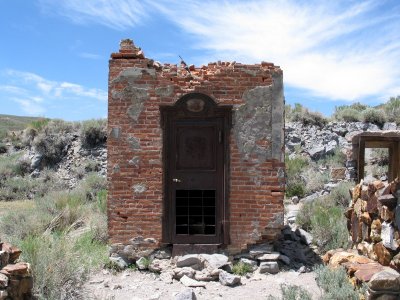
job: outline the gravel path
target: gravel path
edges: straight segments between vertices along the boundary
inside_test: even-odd
[[[179,282],[175,280],[170,284],[161,281],[156,274],[131,270],[125,270],[125,271],[114,275],[107,271],[103,271],[92,276],[83,288],[84,299],[92,299],[141,300],[174,299],[175,295],[187,288]],[[299,285],[311,293],[314,299],[320,298],[321,292],[316,283],[314,273],[300,273],[292,271],[282,272],[275,275],[254,274],[251,278],[242,277],[242,284],[235,287],[229,287],[223,286],[218,282],[207,282],[205,288],[193,288],[198,300],[231,299],[246,299],[257,300],[266,299],[270,295],[277,297],[281,295],[280,284]]]

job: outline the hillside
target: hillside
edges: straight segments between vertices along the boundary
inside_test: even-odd
[[[4,138],[6,135],[8,131],[13,131],[22,130],[26,128],[28,124],[43,119],[42,117],[33,117],[19,116],[0,114],[0,140]]]

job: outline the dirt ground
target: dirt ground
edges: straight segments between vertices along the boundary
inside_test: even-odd
[[[174,299],[175,295],[188,288],[175,279],[171,285],[162,281],[157,274],[146,272],[136,271],[128,269],[120,273],[113,274],[104,270],[92,276],[83,288],[84,294],[84,299],[92,299],[141,300]],[[198,300],[235,299],[241,300],[246,299],[257,300],[266,299],[270,295],[277,297],[281,295],[280,285],[283,284],[301,286],[313,295],[313,299],[319,299],[322,295],[320,290],[316,283],[314,273],[300,273],[292,271],[282,272],[275,275],[254,274],[251,278],[241,277],[242,284],[235,287],[222,286],[219,282],[207,282],[205,288],[199,287],[193,289]]]

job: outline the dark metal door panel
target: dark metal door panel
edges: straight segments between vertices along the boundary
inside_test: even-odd
[[[172,137],[169,149],[170,153],[170,173],[171,195],[173,214],[172,236],[175,243],[218,243],[220,238],[220,228],[221,212],[223,181],[223,145],[221,136],[223,127],[221,119],[216,118],[207,120],[174,120],[171,125]]]

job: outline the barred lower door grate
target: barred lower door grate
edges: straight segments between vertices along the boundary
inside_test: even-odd
[[[216,195],[215,190],[176,190],[176,235],[215,235],[216,231]]]

